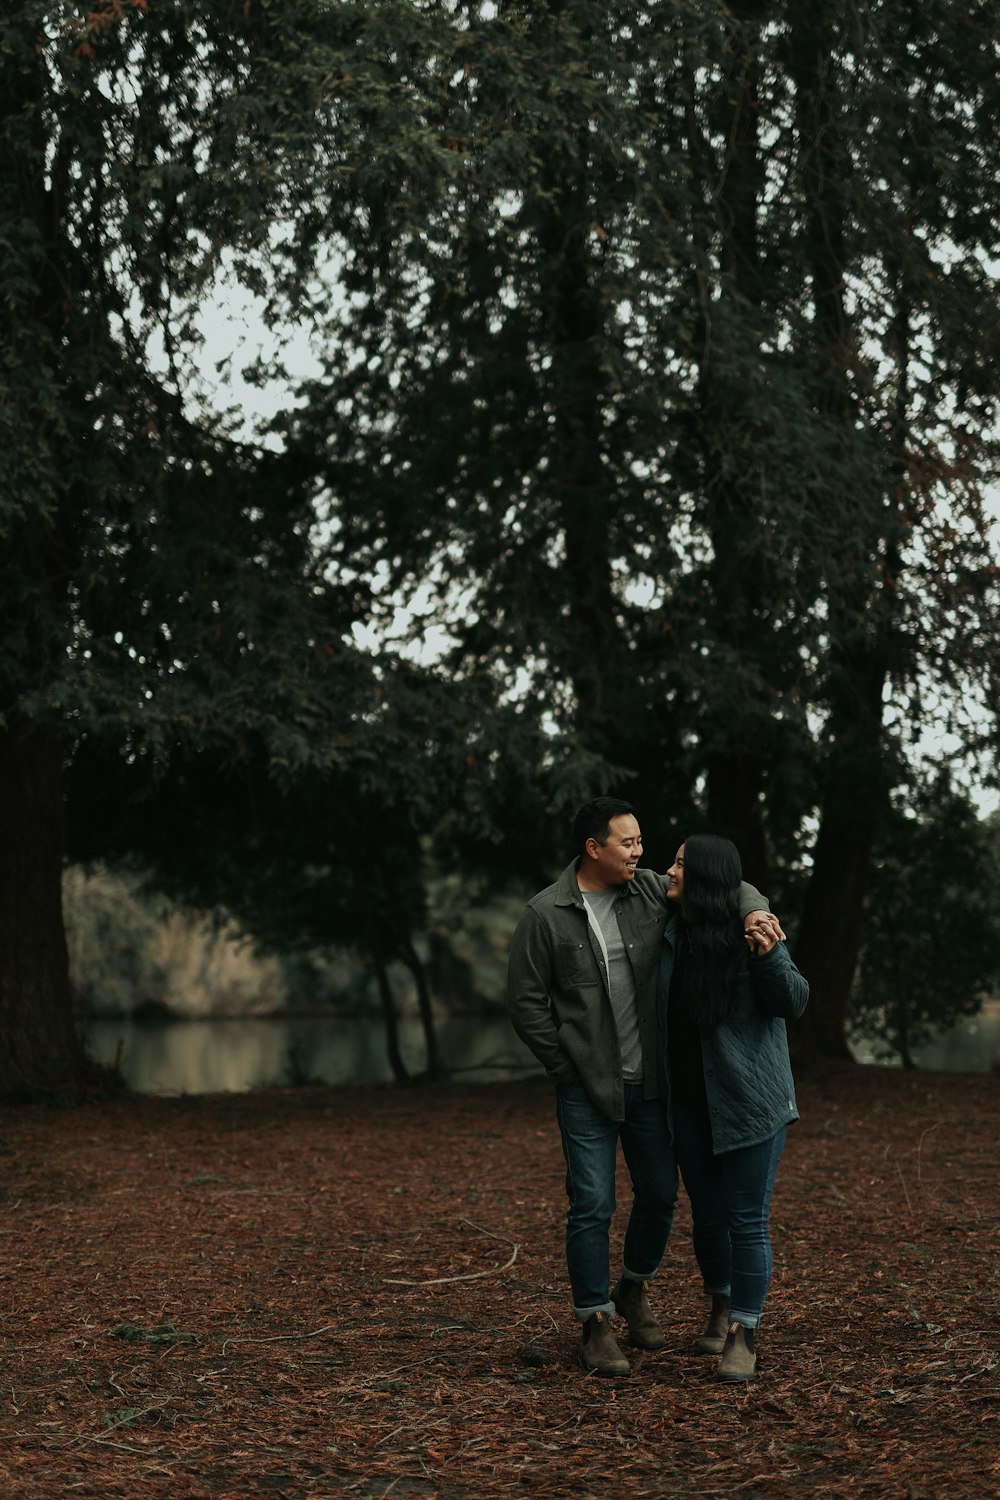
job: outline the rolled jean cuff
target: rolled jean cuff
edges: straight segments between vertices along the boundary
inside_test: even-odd
[[[730,1324],[737,1323],[743,1327],[752,1330],[758,1329],[760,1323],[761,1315],[757,1313],[750,1313],[741,1311],[734,1308],[730,1310],[729,1319]]]
[[[655,1276],[659,1268],[658,1266],[646,1273],[640,1273],[632,1271],[623,1263],[622,1268],[622,1279],[635,1282],[640,1284],[650,1280]]]
[[[596,1313],[600,1312],[610,1317],[617,1311],[612,1300],[602,1304],[585,1308],[574,1305],[573,1310],[575,1317],[582,1323],[586,1321]]]
[[[711,1286],[704,1282],[703,1287],[704,1294],[710,1296],[716,1296],[729,1298],[731,1294],[731,1286],[728,1284],[724,1286]]]

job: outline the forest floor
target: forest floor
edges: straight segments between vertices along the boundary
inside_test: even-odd
[[[2,1358],[0,1366],[0,1497],[37,1500],[63,1496],[307,1500],[335,1497],[674,1497],[979,1497],[1000,1495],[999,1077],[901,1073],[867,1067],[800,1081],[801,1122],[789,1132],[772,1213],[775,1273],[755,1384],[732,1388],[711,1379],[716,1360],[690,1352],[703,1315],[685,1201],[652,1299],[669,1335],[663,1352],[634,1354],[630,1380],[598,1380],[580,1370],[564,1272],[562,1168],[551,1095],[545,1082],[284,1091],[182,1100],[127,1098],[69,1109],[0,1111]],[[617,1260],[625,1213],[618,1210],[613,1245]]]

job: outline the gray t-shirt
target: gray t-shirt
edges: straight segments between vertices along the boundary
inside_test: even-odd
[[[642,1081],[642,1057],[637,1013],[634,977],[618,922],[615,907],[621,895],[618,891],[593,892],[581,890],[589,915],[595,918],[604,941],[610,998],[619,1039],[624,1082],[635,1083]]]

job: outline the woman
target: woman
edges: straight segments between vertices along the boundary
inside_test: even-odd
[[[802,1015],[808,999],[808,986],[775,936],[762,934],[751,940],[749,953],[737,909],[742,864],[734,844],[713,834],[687,837],[668,873],[668,898],[679,910],[668,919],[660,965],[658,994],[666,1070],[662,1091],[671,1113],[679,1167],[692,1205],[695,1253],[711,1305],[707,1325],[696,1346],[702,1352],[723,1354],[717,1377],[726,1381],[750,1381],[756,1374],[755,1338],[771,1276],[771,1247],[768,1224],[771,1195],[788,1124],[798,1119],[784,1021]]]

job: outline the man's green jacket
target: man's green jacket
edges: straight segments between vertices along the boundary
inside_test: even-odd
[[[578,860],[574,860],[556,881],[529,901],[511,939],[508,973],[508,1007],[514,1029],[556,1083],[582,1084],[596,1107],[611,1120],[622,1121],[625,1116],[620,1046],[610,999],[605,962],[591,927],[577,879]],[[621,886],[615,909],[634,979],[645,1098],[659,1096],[659,1043],[656,1000],[656,979],[668,906],[664,876],[638,869],[633,880]],[[767,900],[745,882],[740,891],[740,915],[744,918],[753,910],[769,910]]]

